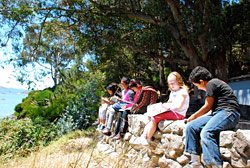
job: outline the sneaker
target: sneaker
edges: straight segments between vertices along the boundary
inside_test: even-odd
[[[96,122],[92,124],[92,126],[96,126],[100,123]]]
[[[123,135],[119,134],[118,134],[114,137],[112,137],[114,138],[112,139],[119,140],[123,139]]]
[[[109,137],[111,138],[115,138],[113,137],[117,136],[117,134],[113,134]]]
[[[184,168],[204,168],[204,166],[200,163],[202,162],[189,162],[188,165],[184,166]]]
[[[96,129],[97,131],[101,131],[100,126],[101,128],[101,124],[99,124]]]
[[[111,134],[111,132],[109,130],[105,129],[101,132],[104,134],[108,136],[112,135]]]
[[[105,124],[101,123],[100,124],[100,130],[103,130],[105,128]]]

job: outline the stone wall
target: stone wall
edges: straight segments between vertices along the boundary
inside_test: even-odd
[[[107,136],[102,136],[102,137],[98,144],[98,149],[108,154],[118,160],[125,167],[131,167],[138,168],[136,167],[151,168],[156,167],[177,168],[181,168],[187,164],[190,160],[190,156],[184,152],[185,136],[185,124],[183,120],[177,121],[170,121],[164,120],[158,123],[158,131],[154,134],[155,139],[154,141],[150,141],[148,145],[138,145],[133,143],[142,133],[145,126],[149,121],[148,117],[141,115],[129,115],[129,130],[126,134],[123,140],[114,140]],[[245,168],[250,167],[250,130],[238,130],[230,131],[225,131],[221,132],[220,137],[220,149],[223,161],[223,168]]]

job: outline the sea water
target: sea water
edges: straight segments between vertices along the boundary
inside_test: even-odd
[[[14,109],[17,104],[22,103],[22,99],[27,97],[28,95],[29,94],[19,93],[0,93],[0,118],[3,118],[11,115],[14,114],[15,110]]]

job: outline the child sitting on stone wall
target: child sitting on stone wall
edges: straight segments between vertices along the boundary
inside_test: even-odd
[[[105,130],[104,128],[103,133],[106,135],[110,135],[115,113],[119,111],[122,107],[132,102],[133,102],[134,98],[134,91],[129,88],[129,84],[130,80],[126,77],[123,77],[121,80],[121,85],[123,90],[122,91],[122,97],[117,99],[117,100],[112,106],[112,108],[109,108],[107,114],[108,112],[107,116],[106,121],[107,119],[105,126]],[[118,117],[118,125],[120,121]],[[112,137],[113,137],[117,134],[113,134]]]
[[[222,161],[220,156],[219,143],[218,145],[220,132],[224,130],[233,129],[237,124],[239,120],[240,116],[239,112],[240,110],[238,102],[236,97],[233,91],[229,85],[217,78],[213,78],[210,72],[206,68],[198,66],[191,73],[189,77],[189,81],[199,88],[198,89],[206,91],[205,104],[195,113],[189,117],[187,121],[188,123],[186,129],[185,152],[191,154],[191,161],[186,168],[199,168],[204,166],[201,163],[200,157],[201,151],[203,154],[204,165],[207,167],[218,168],[222,168]]]
[[[131,79],[130,83],[129,84],[129,88],[130,88],[136,92],[133,102],[127,105],[122,107],[124,109],[120,111],[120,115],[119,116],[122,120],[120,124],[121,125],[118,125],[116,129],[117,131],[117,136],[116,136],[113,138],[117,140],[123,138],[123,137],[127,130],[128,126],[128,115],[131,114],[142,114],[146,112],[147,108],[148,105],[156,103],[157,99],[157,94],[156,90],[148,86],[142,86],[142,82],[136,79]]]
[[[185,85],[181,76],[178,72],[171,72],[168,76],[168,83],[169,89],[171,92],[168,101],[165,103],[159,103],[151,105],[151,107],[155,106],[157,107],[151,108],[148,107],[148,110],[152,110],[153,111],[148,111],[144,114],[149,116],[151,120],[146,126],[143,133],[141,137],[138,138],[132,143],[137,144],[147,145],[149,140],[150,140],[154,134],[157,128],[157,124],[162,120],[183,120],[185,116],[189,106],[189,102],[190,100],[188,92],[188,87]]]
[[[105,128],[106,120],[106,115],[110,116],[106,113],[112,109],[112,105],[121,97],[121,91],[118,85],[114,83],[110,83],[106,88],[110,96],[110,98],[102,98],[101,103],[102,101],[102,105],[99,107],[98,116],[98,121],[97,119],[98,126],[97,130],[100,131],[101,131]]]

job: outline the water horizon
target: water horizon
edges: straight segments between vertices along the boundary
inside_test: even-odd
[[[22,99],[27,97],[28,95],[29,94],[24,92],[20,93],[12,93],[0,92],[0,107],[1,105],[0,114],[0,119],[13,115],[15,111],[14,109],[16,105],[22,103]]]

